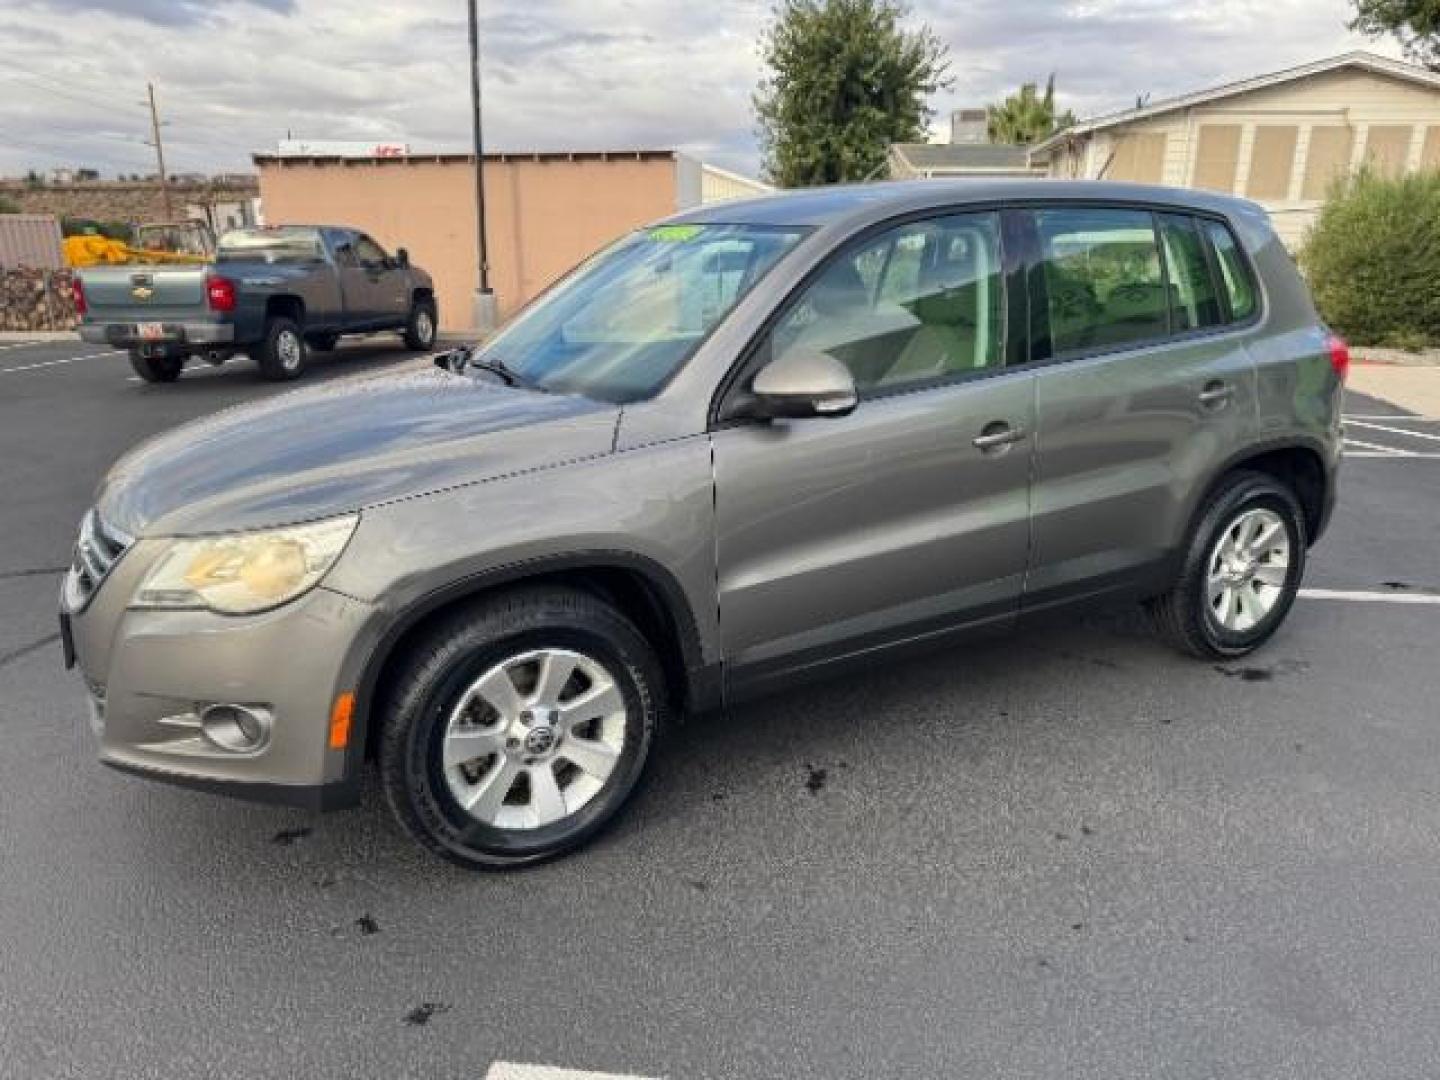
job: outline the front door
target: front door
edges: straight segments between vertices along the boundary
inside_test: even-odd
[[[1007,293],[997,214],[979,213],[942,217],[901,225],[846,248],[793,300],[760,347],[751,372],[791,348],[821,349],[845,363],[856,379],[861,402],[850,416],[724,424],[713,434],[720,620],[727,664],[739,686],[899,641],[924,638],[964,623],[1007,622],[1017,610],[1027,558],[1030,431],[1033,425],[1033,372],[1005,368]]]
[[[360,287],[366,291],[368,317],[387,325],[396,325],[404,320],[409,310],[408,275],[395,259],[391,258],[377,242],[363,234],[356,234],[355,250],[362,276]]]
[[[1226,294],[1208,230],[1225,227],[1207,219],[1141,209],[1067,207],[1035,210],[1033,217],[1041,273],[1032,277],[1043,293],[1034,298],[1055,362],[1040,369],[1038,380],[1032,565],[1026,587],[1026,608],[1117,589],[1148,589],[1162,582],[1186,523],[1196,487],[1213,474],[1255,419],[1256,387],[1252,360],[1238,334],[1227,328],[1250,317]]]

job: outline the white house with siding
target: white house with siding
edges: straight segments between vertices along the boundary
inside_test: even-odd
[[[1285,243],[1298,247],[1334,179],[1366,162],[1386,174],[1440,168],[1440,73],[1365,52],[1352,53],[1085,120],[1032,147],[1031,162],[1053,177],[1118,179],[1221,191],[1251,198],[1266,208]]]

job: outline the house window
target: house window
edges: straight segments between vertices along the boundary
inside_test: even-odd
[[[1158,183],[1162,180],[1166,142],[1166,134],[1162,133],[1148,134],[1122,134],[1114,146],[1109,168],[1103,178],[1146,183]]]
[[[1256,127],[1246,192],[1249,197],[1258,199],[1283,200],[1288,196],[1293,170],[1298,130],[1296,126],[1260,125]]]
[[[1369,127],[1365,153],[1366,162],[1383,176],[1394,177],[1404,174],[1413,129],[1409,126],[1389,125]]]
[[[1194,187],[1226,193],[1233,192],[1236,178],[1241,127],[1233,124],[1208,124],[1200,126],[1195,158]]]
[[[1331,184],[1348,173],[1353,149],[1353,130],[1347,126],[1315,126],[1311,130],[1307,161],[1302,190],[1302,198],[1311,202],[1325,199]]]

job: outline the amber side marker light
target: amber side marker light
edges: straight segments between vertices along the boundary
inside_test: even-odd
[[[330,717],[328,745],[330,749],[342,750],[347,747],[350,734],[355,696],[353,691],[347,691],[338,695],[334,702]]]

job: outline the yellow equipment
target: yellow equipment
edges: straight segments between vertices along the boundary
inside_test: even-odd
[[[215,249],[214,236],[204,222],[189,221],[173,223],[148,223],[137,226],[131,244],[97,234],[72,235],[62,242],[67,266],[76,267],[133,263],[158,264],[198,264],[213,260]]]

